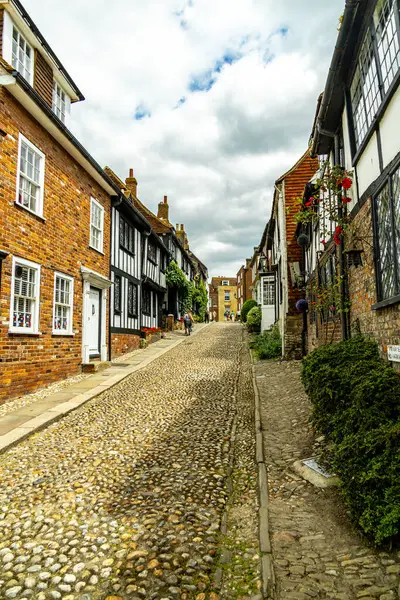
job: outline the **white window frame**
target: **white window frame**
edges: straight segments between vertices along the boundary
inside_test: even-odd
[[[104,227],[104,208],[95,198],[91,197],[90,200],[90,233],[89,231],[90,239],[89,246],[98,252],[103,254],[103,249]],[[93,215],[93,205],[100,209],[101,215],[101,219],[100,229],[95,225],[94,225],[92,221]],[[92,242],[92,227],[96,229],[100,232],[100,241],[99,246],[101,247],[96,247]]]
[[[40,334],[39,327],[40,292],[40,287],[41,265],[28,260],[13,256],[12,265],[11,291],[10,298],[10,309],[9,332],[12,333],[16,333],[21,335],[30,334]],[[34,302],[34,308],[32,312],[32,326],[29,328],[15,327],[13,324],[14,302],[15,292],[15,270],[17,266],[28,267],[37,270],[37,279],[35,282],[36,290],[36,294]]]
[[[229,280],[222,280],[222,286],[229,286]]]
[[[71,103],[70,98],[65,90],[56,79],[53,80],[52,103],[52,109],[54,113],[64,124],[68,123],[70,111],[70,105]],[[64,96],[64,101],[62,98],[62,93]],[[64,107],[62,107],[62,102],[64,103]],[[57,102],[58,99],[61,102]],[[61,104],[61,106],[58,105]]]
[[[20,72],[12,63],[13,44],[13,32],[14,28],[30,49],[31,53],[31,69],[29,75],[28,83],[32,86],[34,78],[34,49],[28,41],[27,37],[13,21],[7,11],[4,11],[3,28],[3,50],[2,55],[5,61],[15,68],[21,75],[25,77],[24,73]]]
[[[225,301],[226,302],[230,302],[231,300],[231,291],[229,290],[224,293]]]
[[[17,176],[15,203],[20,207],[35,215],[43,218],[44,183],[45,175],[45,154],[31,142],[21,133],[19,134],[18,149]],[[26,175],[21,172],[21,158],[22,144],[24,144],[30,148],[34,152],[40,156],[40,172],[39,183],[32,180]],[[39,187],[37,212],[19,202],[19,195],[20,181],[21,177],[26,180],[33,183]]]
[[[73,318],[74,296],[74,278],[61,272],[56,271],[54,274],[53,306],[53,312],[52,331],[53,335],[63,336],[68,335],[73,335]],[[67,280],[70,284],[70,289],[69,322],[69,326],[67,330],[61,330],[55,329],[54,324],[56,316],[56,304],[62,304],[60,303],[56,303],[56,285],[57,277]]]

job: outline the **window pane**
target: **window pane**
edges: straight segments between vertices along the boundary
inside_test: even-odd
[[[392,229],[390,203],[389,185],[387,184],[380,193],[376,201],[379,252],[381,283],[381,289],[382,299],[390,298],[395,295],[394,261],[392,239]]]
[[[373,50],[372,40],[370,31],[368,30],[361,49],[357,67],[351,86],[351,98],[355,131],[356,142],[357,146],[361,143],[378,110],[381,100],[376,62]]]
[[[399,68],[399,39],[396,24],[395,11],[397,9],[395,0],[379,0],[374,15],[374,19],[377,39],[378,55],[382,74],[384,90],[386,93]]]
[[[397,275],[400,279],[400,274],[398,270],[398,266],[400,254],[400,167],[392,178],[392,203],[394,223],[395,230],[394,231],[394,238],[395,242],[396,256],[395,265],[397,269]],[[400,289],[396,289],[396,294],[400,293]],[[399,282],[398,280],[397,285],[398,287]]]
[[[36,301],[36,270],[32,268],[16,264],[14,274],[14,291],[13,314],[13,327],[29,328],[33,327],[33,315],[34,305]]]

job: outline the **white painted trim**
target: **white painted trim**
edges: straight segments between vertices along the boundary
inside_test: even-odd
[[[55,77],[53,77],[52,92],[52,109],[55,115],[66,125],[68,125],[70,118],[70,111],[71,101],[70,97],[63,86],[59,82]],[[57,90],[53,90],[55,86],[59,88],[64,93],[65,99],[65,117],[63,121],[56,111],[56,106],[54,100],[54,95]]]
[[[20,26],[16,24],[7,11],[4,11],[3,26],[3,59],[12,66],[12,51],[13,29],[14,27],[18,32],[18,33],[23,39],[25,43],[29,48],[31,52],[31,71],[29,80],[26,81],[33,87],[35,64],[35,57],[34,48],[30,42],[29,38]]]
[[[83,298],[82,321],[82,363],[87,364],[90,360],[90,353],[88,339],[88,329],[86,325],[89,312],[90,294],[90,286],[100,290],[101,315],[100,334],[100,352],[102,361],[106,361],[108,352],[106,331],[107,319],[107,289],[113,284],[108,278],[85,267],[81,266],[81,271],[83,282]]]
[[[74,278],[61,272],[55,271],[54,274],[53,299],[53,305],[52,328],[52,334],[62,336],[69,336],[73,335],[73,319],[74,297]],[[65,279],[70,281],[71,286],[70,295],[71,293],[70,316],[70,326],[68,331],[63,332],[59,330],[54,329],[55,309],[56,301],[55,303],[56,284],[56,280],[57,276]]]
[[[98,252],[103,253],[103,249],[104,227],[104,207],[94,198],[90,196],[90,221],[89,242],[89,246]],[[100,244],[100,248],[96,248],[92,243],[91,235],[92,221],[92,208],[94,204],[100,209],[101,213],[101,231]]]
[[[20,207],[42,218],[43,218],[44,190],[45,168],[45,154],[24,136],[23,134],[19,133],[18,146],[17,178],[16,185],[16,192],[15,203]],[[39,201],[38,212],[32,211],[31,209],[24,206],[18,201],[19,194],[20,172],[20,168],[21,148],[22,142],[29,146],[33,151],[39,155],[41,159],[40,168],[40,179],[39,186],[40,184]]]
[[[25,259],[13,256],[12,265],[11,290],[10,299],[10,308],[9,331],[10,333],[27,334],[40,334],[39,329],[40,292],[41,265]],[[37,270],[37,278],[36,289],[37,293],[34,305],[33,322],[33,327],[29,328],[25,328],[15,327],[12,325],[13,321],[13,308],[14,298],[15,276],[15,269],[16,265],[26,266]]]

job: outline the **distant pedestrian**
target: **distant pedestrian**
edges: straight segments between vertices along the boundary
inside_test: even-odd
[[[234,321],[235,315],[234,311],[232,311],[230,317],[231,321]]]
[[[184,325],[185,331],[185,336],[190,335],[192,327],[192,318],[190,313],[186,312],[185,311],[183,318]]]
[[[212,313],[213,317],[213,321],[216,321],[217,315],[216,311],[215,311]]]
[[[207,310],[205,311],[204,320],[206,324],[209,323],[209,313]]]

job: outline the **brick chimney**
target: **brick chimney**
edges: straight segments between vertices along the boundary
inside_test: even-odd
[[[168,222],[169,222],[169,208],[167,196],[164,196],[164,200],[158,204],[158,210],[157,217]]]
[[[133,169],[129,169],[129,176],[125,181],[127,190],[135,197],[137,197],[137,181],[134,175]]]

